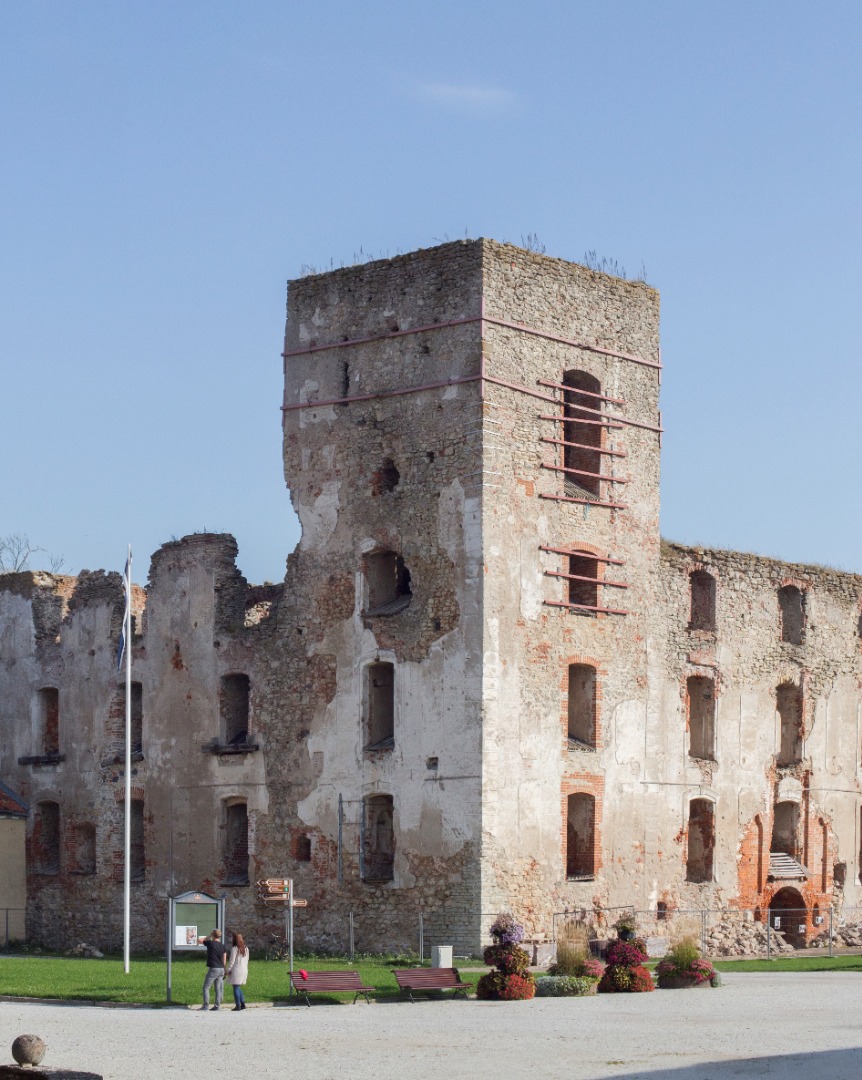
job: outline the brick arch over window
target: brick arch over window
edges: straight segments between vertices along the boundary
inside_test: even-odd
[[[711,799],[695,798],[690,800],[688,811],[686,860],[686,881],[694,883],[708,883],[714,879],[715,815],[715,806]]]
[[[714,631],[716,627],[716,580],[712,574],[702,568],[692,571],[689,576],[690,602],[689,628],[693,631]]]
[[[603,439],[603,428],[596,415],[601,393],[601,384],[597,378],[586,371],[573,369],[563,373],[564,397],[563,454],[565,473],[566,494],[577,494],[584,491],[599,498],[601,494],[601,451]]]

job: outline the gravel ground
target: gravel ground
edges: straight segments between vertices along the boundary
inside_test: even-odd
[[[438,1074],[472,1080],[501,1080],[528,1072],[542,1078],[650,1077],[654,1080],[724,1080],[760,1076],[778,1080],[857,1080],[862,1076],[862,975],[837,973],[766,973],[725,975],[722,988],[510,1003],[455,1000],[313,1006],[251,1007],[241,1014],[224,1007],[219,1014],[182,1008],[140,1009],[0,1002],[0,1062],[12,1060],[8,1047],[19,1033],[37,1033],[49,1042],[44,1065],[100,1072],[106,1080],[162,1080],[173,1077],[207,1080],[290,1077],[312,1080],[419,1080]]]

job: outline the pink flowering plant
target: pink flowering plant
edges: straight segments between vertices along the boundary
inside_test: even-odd
[[[719,985],[719,975],[713,965],[707,960],[701,957],[699,947],[693,938],[685,938],[673,946],[668,953],[655,967],[660,987],[663,980],[682,978],[691,980],[695,984],[702,984],[708,982],[713,986]]]

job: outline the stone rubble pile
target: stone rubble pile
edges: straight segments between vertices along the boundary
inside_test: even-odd
[[[95,947],[85,943],[81,943],[66,951],[65,955],[70,956],[89,958],[103,958],[105,954]]]
[[[765,924],[752,921],[741,922],[737,919],[722,919],[721,924],[707,931],[705,943],[705,956],[758,956],[767,954],[767,928]],[[795,950],[785,939],[781,931],[771,930],[771,953],[791,953]]]

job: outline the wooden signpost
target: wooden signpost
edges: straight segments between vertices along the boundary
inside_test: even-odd
[[[257,880],[258,897],[266,905],[285,905],[285,932],[289,950],[289,972],[293,974],[293,909],[297,907],[307,907],[307,900],[294,897],[293,879],[287,878]]]

